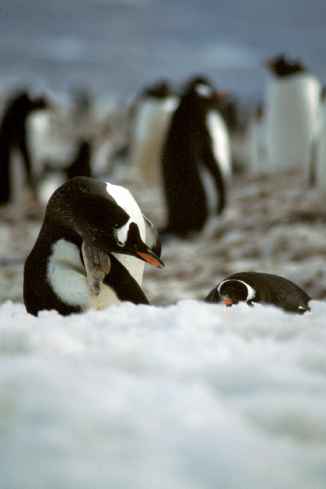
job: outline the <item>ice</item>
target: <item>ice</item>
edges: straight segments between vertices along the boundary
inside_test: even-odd
[[[196,488],[265,489],[324,489],[326,481],[326,331],[325,324],[326,302],[312,302],[312,312],[301,316],[288,315],[272,307],[242,305],[231,308],[186,300],[170,307],[137,306],[127,303],[108,309],[65,318],[52,311],[42,312],[38,318],[28,315],[21,304],[4,303],[0,308],[0,450],[1,489],[139,488],[190,489]]]

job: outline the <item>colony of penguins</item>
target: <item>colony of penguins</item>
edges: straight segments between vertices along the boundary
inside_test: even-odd
[[[325,93],[320,82],[300,61],[281,54],[265,61],[268,78],[264,101],[244,115],[239,109],[239,102],[229,93],[218,88],[209,78],[200,74],[190,77],[177,87],[167,80],[159,80],[147,86],[122,110],[111,110],[109,118],[104,118],[99,107],[95,108],[87,92],[77,93],[71,103],[69,120],[55,97],[37,94],[25,89],[13,94],[3,103],[0,130],[0,210],[22,206],[35,209],[42,223],[38,236],[24,263],[23,296],[27,311],[36,316],[41,310],[55,310],[64,315],[95,309],[105,309],[126,300],[135,304],[150,304],[143,288],[144,264],[159,268],[164,267],[164,246],[172,240],[199,239],[212,218],[219,219],[228,207],[233,180],[242,172],[272,173],[281,170],[302,169],[307,187],[317,187],[321,193],[326,193],[326,114]],[[284,277],[262,271],[239,271],[204,289],[201,299],[209,303],[221,303],[228,307],[243,302],[251,306],[257,303],[274,305],[287,312],[301,314],[310,310],[311,297],[297,285]],[[156,192],[164,207],[165,222],[158,228],[144,214],[132,193],[113,178],[122,169],[133,179]],[[59,133],[62,144],[52,144]]]

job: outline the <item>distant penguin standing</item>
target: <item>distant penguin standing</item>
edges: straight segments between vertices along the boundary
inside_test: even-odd
[[[147,304],[148,301],[141,287],[145,262],[157,267],[163,264],[159,257],[160,253],[160,242],[153,226],[143,215],[131,193],[125,188],[86,177],[76,177],[57,189],[49,201],[41,231],[33,248],[25,263],[24,274],[24,301],[27,311],[36,316],[39,311],[53,309],[64,315],[87,310],[91,308],[102,309],[122,301],[128,301],[138,304]]]
[[[188,82],[186,86],[178,107],[173,115],[163,149],[162,162],[162,170],[163,186],[167,210],[167,226],[162,232],[184,237],[190,233],[201,231],[206,222],[211,211],[216,214],[221,214],[226,205],[227,191],[227,181],[231,173],[230,143],[226,126],[217,109],[220,95],[205,78],[197,77]]]
[[[288,169],[292,167],[302,167],[310,181],[315,150],[315,146],[319,123],[318,116],[321,86],[317,78],[308,72],[302,63],[296,60],[292,61],[281,55],[267,61],[267,66],[272,76],[267,85],[266,100],[266,125],[267,151],[270,169]]]
[[[254,173],[258,173],[266,171],[268,168],[267,156],[266,151],[266,126],[264,110],[262,104],[258,104],[249,124],[248,131],[248,142],[249,164],[250,171]]]
[[[160,188],[160,166],[162,149],[172,115],[178,104],[178,98],[168,82],[164,81],[160,81],[146,88],[136,101],[134,110],[133,125],[131,140],[130,157],[132,166],[146,184],[154,185]]]
[[[316,185],[321,192],[324,198],[326,196],[326,88],[324,86],[321,94],[320,115],[320,130],[318,136],[316,163],[316,167],[315,180]]]
[[[0,126],[0,205],[8,204],[13,201],[15,183],[12,178],[13,162],[14,152],[18,152],[22,161],[20,166],[25,174],[25,180],[34,197],[36,198],[36,186],[29,147],[27,139],[27,132],[26,127],[28,116],[35,111],[44,110],[49,108],[49,101],[44,97],[33,97],[26,91],[22,91],[15,94],[8,102],[4,112]]]
[[[310,310],[309,305],[310,298],[306,292],[290,281],[282,277],[273,274],[253,272],[243,272],[232,274],[218,284],[209,294],[204,301],[213,303],[222,301],[227,306],[231,306],[241,302],[245,302],[249,305],[256,303],[270,304],[280,308],[287,312],[302,314]]]
[[[63,168],[48,164],[44,168],[42,173],[40,176],[38,186],[38,193],[41,202],[46,205],[53,192],[67,180],[79,176],[92,177],[92,143],[87,139],[83,138],[78,141],[75,155],[74,155],[70,164]]]

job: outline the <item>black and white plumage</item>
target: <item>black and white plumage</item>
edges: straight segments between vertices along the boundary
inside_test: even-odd
[[[15,184],[13,176],[13,162],[14,152],[18,152],[21,159],[20,173],[24,175],[24,179],[35,198],[36,196],[36,183],[34,175],[32,162],[27,135],[27,119],[32,112],[48,109],[50,104],[44,96],[33,97],[26,91],[22,91],[15,94],[8,102],[4,112],[0,126],[0,205],[7,204],[13,201],[13,196]],[[23,181],[22,178],[17,177],[17,180]],[[21,192],[22,188],[17,191]]]
[[[290,59],[283,56],[278,56],[267,61],[266,65],[271,75],[267,85],[265,105],[266,105],[266,133],[267,153],[270,169],[287,169],[295,167],[303,168],[309,180],[314,165],[315,147],[319,124],[319,106],[321,86],[319,80],[308,71],[300,61]]]
[[[161,184],[161,177],[160,166],[162,149],[173,112],[174,112],[178,104],[178,97],[168,82],[164,81],[160,81],[146,88],[136,100],[134,107],[130,153],[131,164],[136,173],[140,176],[145,183],[159,187]]]
[[[250,305],[257,303],[270,304],[280,308],[288,312],[302,314],[310,310],[309,305],[310,298],[308,294],[295,284],[287,279],[273,274],[254,272],[242,272],[230,275],[211,290],[205,300],[207,302],[224,302],[225,305],[231,306],[240,302],[245,302]]]
[[[181,236],[200,231],[206,223],[210,213],[219,214],[225,209],[227,198],[227,180],[231,172],[230,144],[226,126],[217,109],[218,105],[219,95],[205,79],[196,77],[187,84],[179,104],[172,117],[163,150],[162,161],[162,168],[163,188],[167,210],[167,224],[164,232]]]
[[[149,303],[141,287],[145,261],[155,266],[161,266],[159,238],[151,223],[144,217],[137,203],[129,191],[123,187],[85,177],[76,177],[63,185],[55,191],[48,204],[43,224],[36,242],[26,261],[24,271],[24,300],[27,311],[35,315],[43,309],[54,309],[64,315],[87,310],[91,308],[102,309],[122,301],[130,301],[136,304],[144,304]]]

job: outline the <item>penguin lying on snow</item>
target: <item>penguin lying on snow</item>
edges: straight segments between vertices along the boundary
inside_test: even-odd
[[[35,315],[40,311],[54,309],[63,315],[86,310],[90,308],[103,309],[109,305],[123,301],[130,301],[136,304],[147,304],[148,301],[141,288],[145,262],[157,267],[164,265],[160,258],[160,244],[158,236],[150,222],[144,217],[136,201],[126,188],[84,177],[77,177],[63,184],[52,196],[48,204],[43,224],[35,245],[26,261],[24,271],[24,300],[27,311]]]
[[[226,181],[231,172],[230,145],[226,126],[217,110],[219,100],[222,96],[212,88],[212,84],[204,78],[196,77],[188,82],[179,104],[172,117],[162,154],[162,172],[164,191],[167,210],[167,225],[163,232],[167,234],[173,234],[183,237],[190,233],[201,231],[208,218],[210,209],[216,214],[220,214],[224,210],[226,203]]]
[[[25,174],[25,179],[35,198],[36,196],[36,183],[34,178],[31,158],[27,138],[27,131],[26,126],[28,117],[32,112],[40,110],[47,110],[50,106],[48,100],[44,97],[33,97],[26,91],[20,91],[9,100],[5,109],[0,128],[0,204],[8,204],[12,199],[13,184],[11,176],[12,159],[14,150],[18,151],[22,159],[22,167]]]
[[[213,303],[223,301],[225,305],[230,306],[239,302],[245,302],[249,305],[256,303],[272,304],[288,312],[302,314],[310,310],[308,303],[312,299],[304,291],[295,284],[285,278],[272,274],[253,272],[242,272],[231,275],[222,281],[210,292],[204,301]]]

